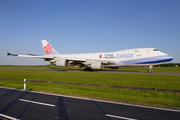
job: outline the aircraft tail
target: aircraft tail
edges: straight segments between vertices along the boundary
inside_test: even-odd
[[[46,55],[58,55],[58,52],[45,40],[41,40],[44,51]]]

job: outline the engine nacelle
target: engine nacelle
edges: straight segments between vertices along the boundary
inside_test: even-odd
[[[104,64],[101,62],[93,62],[95,63],[91,63],[91,69],[102,70],[104,68]]]
[[[56,60],[56,64],[55,62],[56,66],[61,67],[68,67],[69,65],[69,61],[65,59],[61,59],[57,61]]]

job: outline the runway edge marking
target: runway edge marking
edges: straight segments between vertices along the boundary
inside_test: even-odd
[[[45,103],[34,101],[22,99],[19,99],[20,101],[32,103],[42,105],[54,107],[56,106],[51,104]]]
[[[12,120],[21,120],[10,116],[9,116],[2,114],[0,114],[1,117],[6,118]]]
[[[77,99],[86,100],[90,101],[101,102],[115,104],[123,105],[137,107],[145,108],[152,109],[162,110],[167,111],[176,112],[180,112],[180,110],[168,109],[162,108],[152,107],[139,105],[135,105],[131,104],[121,103],[108,101],[98,100],[85,98],[77,97],[62,95],[47,93],[40,92],[34,91],[24,90],[12,88],[4,87],[0,87],[0,88],[9,89],[20,91],[24,91],[33,93],[37,93],[41,94],[50,95],[63,97]]]
[[[122,119],[127,120],[136,120],[138,119],[134,119],[125,117],[118,116],[107,114],[105,114],[105,116],[110,117]]]

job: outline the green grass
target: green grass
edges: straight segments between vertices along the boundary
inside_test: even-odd
[[[90,83],[94,84],[111,85],[128,86],[141,87],[154,88],[171,89],[175,89],[180,90],[180,76],[170,75],[156,75],[132,74],[125,74],[107,73],[87,72],[76,72],[58,71],[54,71],[34,70],[14,69],[2,69],[1,67],[0,72],[0,78],[7,78],[22,79],[39,80],[58,81],[68,82],[81,83]],[[173,83],[172,81],[173,79]]]
[[[42,68],[47,69],[70,69],[74,70],[75,69],[82,70],[85,68],[71,67],[65,67],[49,66],[22,66],[18,65],[20,66],[16,65],[0,65],[0,67],[13,67],[28,68],[39,68],[44,69]],[[119,69],[116,69],[104,68],[103,71],[126,71],[141,72],[147,72],[148,68],[149,67],[119,67]],[[177,67],[153,67],[152,70],[153,68],[153,72],[169,72],[180,73],[180,67],[176,68]]]
[[[135,74],[124,74],[106,73],[90,72],[86,72],[54,71],[36,70],[16,69],[6,69],[0,68],[0,78],[22,79],[22,82],[16,81],[11,80],[11,81],[0,80],[0,86],[2,86],[14,88],[23,89],[23,79],[27,78],[27,89],[29,90],[46,92],[59,94],[75,96],[82,97],[97,99],[111,101],[120,102],[133,104],[144,105],[159,107],[175,109],[180,109],[180,93],[166,92],[151,91],[139,90],[121,89],[113,88],[102,86],[97,87],[95,86],[81,85],[75,86],[77,85],[58,84],[46,83],[36,83],[28,82],[28,80],[32,80],[61,81],[65,82],[84,83],[98,84],[107,85],[134,86],[138,87],[153,88],[173,89],[180,90],[180,76],[176,75],[155,75],[149,74],[145,75]],[[47,66],[37,66],[37,67],[42,68],[47,68]],[[28,66],[22,66],[26,68]],[[144,69],[143,67],[138,69]],[[130,69],[129,67],[125,69]]]
[[[180,73],[180,67],[177,68],[173,67],[154,67],[152,68],[153,72],[169,72]],[[116,70],[119,71],[127,71],[142,72],[147,72],[149,67],[118,67],[120,68]],[[115,72],[116,68],[115,70],[113,69],[105,68],[102,70],[114,70]]]

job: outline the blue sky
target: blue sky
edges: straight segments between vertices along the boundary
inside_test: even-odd
[[[44,55],[43,49],[41,44],[41,40],[45,39],[60,53],[66,54],[71,53],[84,53],[116,51],[125,49],[153,47],[174,57],[173,63],[180,63],[180,10],[180,0],[0,0],[0,40],[1,44],[0,51],[0,65],[38,65],[49,64],[41,59],[31,58],[8,57],[3,52],[4,49],[13,53],[24,54],[32,53],[40,55]]]

